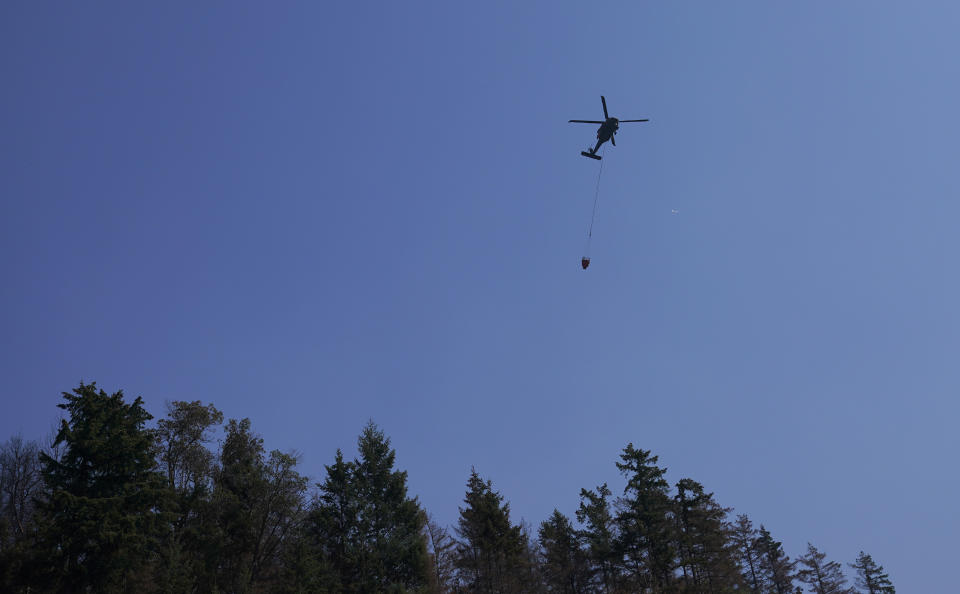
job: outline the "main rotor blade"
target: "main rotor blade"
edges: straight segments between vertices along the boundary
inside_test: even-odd
[[[598,121],[578,120],[569,120],[568,123],[585,123],[598,124],[602,124],[605,122]]]
[[[608,110],[607,112],[607,107],[604,96],[600,96],[602,101],[604,114],[605,118],[609,119]]]
[[[649,119],[644,119],[628,120],[624,120],[620,119],[622,120],[617,120],[621,123],[626,122],[649,122]]]
[[[611,135],[610,140],[613,146],[616,146],[615,137],[615,133],[614,133],[612,134]]]

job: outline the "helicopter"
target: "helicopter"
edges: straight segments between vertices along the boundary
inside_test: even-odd
[[[582,151],[580,155],[597,160],[601,160],[602,156],[595,154],[601,145],[609,139],[614,146],[616,146],[614,137],[619,128],[619,124],[623,122],[648,122],[650,119],[621,120],[609,116],[604,95],[601,97],[604,113],[605,121],[575,120],[569,120],[569,123],[583,123],[600,124],[597,134],[598,139],[595,147],[586,151]]]

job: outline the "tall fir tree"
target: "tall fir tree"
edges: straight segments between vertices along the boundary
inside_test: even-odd
[[[314,546],[320,549],[322,558],[326,560],[332,571],[331,579],[332,589],[345,592],[351,592],[350,585],[359,582],[357,551],[360,545],[358,535],[358,511],[359,505],[353,481],[353,463],[344,460],[342,451],[338,449],[333,464],[325,466],[326,474],[324,482],[318,485],[319,494],[311,510],[309,524]]]
[[[504,502],[502,495],[493,490],[491,480],[483,481],[475,469],[471,469],[464,501],[465,506],[460,509],[457,531],[460,538],[457,550],[457,566],[461,581],[468,592],[494,593],[519,591],[519,586],[523,579],[520,575],[524,568],[524,549],[526,544],[520,527],[510,524],[509,503]]]
[[[162,534],[165,521],[162,511],[164,480],[156,468],[152,435],[144,426],[151,417],[139,397],[129,404],[124,401],[122,391],[109,395],[94,384],[81,384],[71,393],[63,393],[64,402],[58,405],[70,418],[62,420],[53,445],[63,449],[59,459],[44,453],[40,454],[44,480],[50,495],[40,508],[44,523],[39,545],[42,549],[27,579],[35,583],[44,581],[55,590],[108,592],[144,589],[143,572]]]
[[[856,585],[867,594],[895,594],[895,589],[890,580],[888,574],[885,573],[883,567],[874,562],[871,555],[865,553],[861,550],[855,562],[849,566],[857,571],[857,576]]]
[[[759,537],[759,531],[753,526],[752,522],[746,514],[739,514],[733,526],[731,534],[731,539],[736,551],[743,583],[752,594],[759,594],[766,591],[766,581],[761,569],[761,554],[757,546],[757,541]]]
[[[794,594],[794,581],[796,577],[795,571],[796,561],[791,561],[784,551],[781,543],[773,539],[769,531],[761,524],[755,547],[760,556],[760,567],[765,585],[764,591],[773,594]]]
[[[807,585],[810,593],[819,594],[855,594],[850,588],[846,587],[846,578],[843,574],[841,563],[834,561],[827,561],[825,554],[808,542],[806,554],[798,558],[801,568],[798,572],[798,579]]]
[[[726,520],[729,510],[720,506],[714,499],[712,493],[706,493],[701,484],[686,477],[676,484],[677,493],[674,499],[673,516],[676,524],[675,545],[682,574],[682,591],[695,593],[704,592],[730,592],[741,588],[742,584],[736,559],[736,551],[731,539],[730,528]]]
[[[667,469],[656,466],[658,458],[649,451],[635,448],[631,442],[624,449],[616,466],[627,481],[623,496],[618,499],[619,547],[624,556],[627,570],[633,581],[633,587],[641,590],[668,591],[673,585],[676,553],[674,549],[674,526],[670,517],[672,505],[669,494],[669,485],[663,477]]]
[[[323,554],[323,550],[314,544],[311,524],[307,520],[297,524],[291,532],[287,534],[281,545],[279,574],[271,585],[272,591],[284,594],[296,594],[336,592],[341,591],[337,586],[338,582],[328,560]]]
[[[516,579],[514,591],[532,594],[544,594],[541,570],[541,557],[536,534],[531,524],[521,519],[519,526],[521,545],[520,561],[516,569]]]
[[[541,573],[543,583],[547,591],[568,594],[575,594],[586,590],[589,578],[586,556],[579,536],[566,516],[555,509],[549,519],[541,523],[538,533],[541,556]]]
[[[344,592],[394,592],[415,591],[426,587],[429,580],[429,565],[425,532],[426,516],[416,498],[408,496],[406,472],[394,469],[396,453],[381,430],[371,422],[364,429],[358,439],[359,458],[351,462],[344,461],[342,451],[338,450],[334,464],[326,467],[327,475],[310,515],[310,528],[315,546],[319,548],[334,574],[335,589]]]
[[[363,591],[402,592],[419,590],[427,585],[429,571],[425,536],[422,532],[426,524],[426,514],[420,507],[417,498],[407,496],[407,472],[394,469],[396,453],[391,447],[389,438],[371,421],[365,426],[358,439],[359,459],[355,462],[353,475],[358,505],[358,527],[361,546],[357,556]]]
[[[618,582],[621,560],[617,547],[618,535],[610,500],[612,493],[605,482],[595,490],[581,489],[579,506],[576,515],[577,520],[583,527],[579,532],[585,548],[591,589],[605,594],[613,592]]]

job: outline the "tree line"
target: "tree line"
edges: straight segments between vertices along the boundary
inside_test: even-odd
[[[699,482],[687,477],[670,486],[656,455],[628,443],[615,463],[626,484],[617,495],[607,484],[581,490],[574,519],[556,510],[536,528],[511,518],[509,501],[472,468],[457,522],[452,528],[438,525],[408,491],[407,473],[396,468],[396,453],[385,434],[371,421],[357,437],[357,456],[349,461],[338,449],[323,481],[311,488],[309,479],[298,472],[296,454],[266,449],[248,419],[226,421],[212,404],[178,401],[167,403],[167,415],[153,425],[140,397],[128,402],[120,391],[109,395],[93,383],[83,384],[62,396],[64,417],[47,444],[10,437],[0,448],[0,590],[7,592],[298,592],[667,593],[895,593],[885,569],[863,551],[851,565],[857,577],[850,586],[841,565],[810,544],[802,555],[792,560],[764,526],[719,504]],[[221,426],[225,436],[213,451],[213,435]]]

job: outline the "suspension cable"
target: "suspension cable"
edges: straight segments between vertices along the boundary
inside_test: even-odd
[[[590,245],[592,237],[592,230],[594,225],[598,204],[600,183],[602,174],[604,161],[601,159],[595,190],[595,197],[593,205],[591,220],[588,232],[587,240],[583,256],[588,258],[589,254]],[[605,145],[601,151],[601,157],[602,157],[606,149]]]

